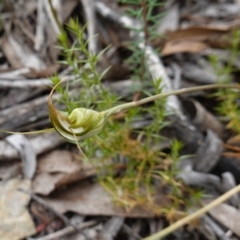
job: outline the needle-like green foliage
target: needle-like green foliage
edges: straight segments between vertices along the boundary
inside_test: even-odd
[[[240,141],[240,114],[239,93],[237,90],[231,89],[218,89],[217,93],[213,95],[220,100],[217,108],[216,109],[218,113],[225,122],[227,122],[227,128],[231,130],[239,136],[238,138]],[[229,51],[229,56],[226,63],[222,63],[217,56],[213,55],[210,58],[210,62],[218,77],[218,83],[222,83],[229,84],[233,81],[233,77],[235,72],[239,71],[236,66],[235,63],[239,61],[240,51],[240,30],[234,30],[231,37]]]
[[[146,97],[137,101],[120,104],[119,99],[102,85],[103,74],[97,72],[97,63],[102,53],[95,55],[88,52],[84,31],[86,27],[81,27],[77,21],[71,20],[67,29],[77,38],[70,49],[65,43],[67,34],[61,34],[60,40],[64,58],[63,63],[72,68],[75,79],[66,85],[59,84],[60,80],[57,76],[53,78],[56,90],[63,95],[60,101],[66,106],[64,111],[58,111],[53,104],[50,96],[50,118],[56,130],[67,140],[71,142],[77,142],[84,150],[87,156],[98,171],[98,178],[101,183],[112,196],[115,202],[131,209],[139,205],[143,205],[159,214],[166,214],[176,212],[189,205],[191,199],[198,199],[198,191],[194,195],[192,189],[185,186],[176,179],[177,169],[177,162],[181,159],[179,154],[181,145],[179,141],[174,141],[170,147],[170,155],[160,151],[157,147],[163,138],[159,135],[159,131],[169,123],[164,120],[167,113],[164,107],[164,97],[175,94],[181,94],[188,91],[201,90],[221,87],[226,88],[232,88],[232,85],[211,85],[173,91],[169,93],[162,93],[159,87],[160,82],[156,81],[152,86],[155,92],[143,89],[142,94]],[[144,49],[134,48],[133,54],[140,54],[143,60],[136,62],[128,62],[130,67],[134,65],[137,70],[133,72],[133,78],[137,81],[143,82],[150,77],[145,64],[145,58]],[[165,192],[166,196],[172,201],[172,205],[165,208],[159,207],[154,201],[157,191],[163,191],[168,186],[169,191]],[[146,127],[136,130],[131,129],[131,125],[134,120],[142,117],[144,115],[149,117],[153,122]],[[114,114],[123,113],[120,121],[114,120]],[[149,40],[149,33],[145,32],[143,40],[147,44]],[[145,103],[153,103],[146,108],[138,108]],[[147,18],[143,18],[143,26],[149,25]],[[143,8],[154,7],[144,4]]]

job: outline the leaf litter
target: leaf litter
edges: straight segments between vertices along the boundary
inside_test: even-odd
[[[33,239],[62,239],[70,233],[71,239],[119,239],[138,239],[153,234],[170,223],[172,213],[178,220],[178,214],[171,212],[164,218],[158,218],[154,212],[143,206],[127,209],[115,203],[110,195],[96,180],[96,172],[91,165],[81,161],[76,149],[54,133],[18,138],[16,134],[9,137],[1,133],[0,148],[0,216],[0,239],[23,239],[34,235]],[[81,23],[88,22],[87,34],[90,39],[89,48],[94,52],[102,50],[103,46],[112,45],[103,56],[102,62],[98,67],[100,72],[110,64],[114,66],[103,78],[104,84],[125,97],[139,92],[131,90],[130,70],[123,60],[130,54],[125,42],[131,39],[133,33],[126,26],[132,28],[139,23],[136,19],[124,16],[126,5],[111,1],[76,1],[49,1],[31,1],[30,5],[21,1],[0,3],[1,16],[0,23],[1,32],[0,45],[0,129],[15,131],[28,131],[50,127],[47,109],[48,77],[56,72],[66,76],[69,71],[59,64],[60,50],[56,47],[59,28],[53,17],[53,7],[61,24],[67,23],[70,17],[78,17]],[[168,0],[164,6],[156,7],[155,13],[166,13],[157,24],[157,37],[149,43],[146,53],[149,59],[147,66],[155,81],[162,77],[162,91],[170,91],[173,85],[179,88],[217,82],[218,77],[206,59],[214,52],[224,66],[228,60],[233,30],[238,29],[240,25],[239,10],[239,1],[226,1],[212,3],[191,1],[181,5]],[[178,176],[186,185],[195,186],[216,197],[232,188],[240,182],[239,149],[239,137],[225,129],[226,119],[220,121],[215,112],[216,101],[209,98],[204,91],[180,97],[167,98],[167,105],[177,110],[177,114],[167,117],[172,123],[165,135],[170,139],[177,138],[183,141],[185,154],[194,154],[180,162]],[[171,235],[173,239],[192,239],[196,235],[201,239],[214,239],[224,233],[224,239],[240,239],[238,224],[239,196],[235,195],[228,202],[213,209],[199,222],[198,226],[176,231]],[[82,224],[86,223],[84,234],[65,222],[65,218],[70,219],[81,215]],[[156,201],[161,209],[172,206],[165,192],[156,192]],[[137,120],[135,125],[143,126],[152,121],[145,118]],[[32,194],[37,194],[44,201],[43,205],[35,200]],[[140,40],[143,34],[135,34],[135,40]],[[212,234],[203,230],[206,223]],[[121,172],[125,167],[124,162],[117,171]],[[100,41],[92,38],[98,32]],[[46,213],[41,215],[40,207]],[[20,193],[19,188],[27,190]],[[196,207],[191,205],[190,212]]]

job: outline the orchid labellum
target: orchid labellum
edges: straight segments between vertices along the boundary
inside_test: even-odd
[[[107,120],[110,116],[109,111],[99,112],[91,109],[79,108],[75,108],[68,116],[65,112],[57,110],[54,106],[52,100],[52,96],[53,92],[60,82],[52,88],[52,90],[49,96],[48,104],[49,116],[51,122],[56,131],[64,138],[68,141],[74,143],[78,141],[84,140],[99,133],[102,129]]]

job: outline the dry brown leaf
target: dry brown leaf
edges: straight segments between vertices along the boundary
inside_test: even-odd
[[[223,144],[223,146],[228,150],[232,150],[230,151],[226,151],[223,153],[222,154],[223,156],[236,158],[240,158],[240,147],[238,146],[233,145],[229,144],[225,143],[227,144]]]
[[[97,183],[90,183],[86,181],[76,183],[70,186],[66,189],[53,193],[50,198],[43,198],[47,203],[58,212],[63,213],[70,211],[78,213],[82,215],[94,215],[115,216],[134,217],[147,218],[155,216],[153,212],[145,210],[144,207],[137,207],[131,211],[127,211],[122,207],[114,205],[113,200],[103,187]],[[159,208],[170,204],[164,195],[159,198]]]
[[[205,50],[208,46],[215,47],[225,47],[229,45],[229,38],[231,35],[230,30],[240,24],[238,18],[237,22],[232,22],[231,24],[211,26],[201,26],[189,27],[185,29],[178,29],[174,31],[166,33],[167,40],[163,47],[162,53],[164,56],[176,53],[183,52],[199,52]]]
[[[239,158],[240,160],[240,153],[230,152],[226,152],[222,153],[223,156],[235,158]]]
[[[191,27],[184,29],[179,29],[175,31],[172,32],[168,32],[167,35],[168,41],[176,41],[189,39],[197,41],[202,41],[206,40],[211,36],[215,34],[218,34],[225,33],[229,30],[222,30],[217,27],[216,28],[212,27],[203,26],[200,26],[196,27]]]
[[[164,46],[161,52],[161,55],[164,56],[182,52],[191,52],[195,53],[200,52],[206,49],[208,46],[207,44],[199,41],[183,40],[181,41],[168,41]]]
[[[240,152],[240,147],[238,146],[236,146],[228,144],[224,144],[224,147],[231,150],[235,151]]]
[[[237,135],[231,138],[226,142],[229,144],[235,144],[235,145],[240,143],[240,134],[238,135]]]
[[[46,154],[39,158],[37,171],[39,172],[58,173],[70,173],[76,170],[77,169],[81,169],[82,167],[82,163],[77,158],[76,154],[71,153],[70,151],[64,150],[57,150],[47,154]]]
[[[57,150],[52,152],[41,157],[38,162],[38,166],[37,173],[33,181],[33,186],[34,192],[39,194],[46,195],[50,193],[58,187],[78,181],[86,178],[95,174],[95,170],[91,166],[86,163],[82,163],[79,159],[77,159],[76,155],[68,151],[59,151]]]

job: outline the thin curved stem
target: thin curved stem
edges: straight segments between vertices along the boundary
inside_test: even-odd
[[[17,132],[11,131],[1,130],[0,128],[0,132],[2,132],[12,134],[19,134],[26,135],[35,134],[44,133],[51,132],[55,131],[55,128],[49,128],[47,129],[39,130],[28,132]]]
[[[135,101],[119,105],[109,109],[103,112],[111,112],[111,114],[117,113],[117,112],[145,104],[162,98],[167,97],[171,95],[180,95],[182,94],[196,91],[213,89],[220,88],[235,88],[240,89],[240,85],[234,84],[214,84],[210,85],[207,85],[194,87],[178,89],[179,90],[175,90],[168,92],[162,93],[145,98],[138,101]]]

